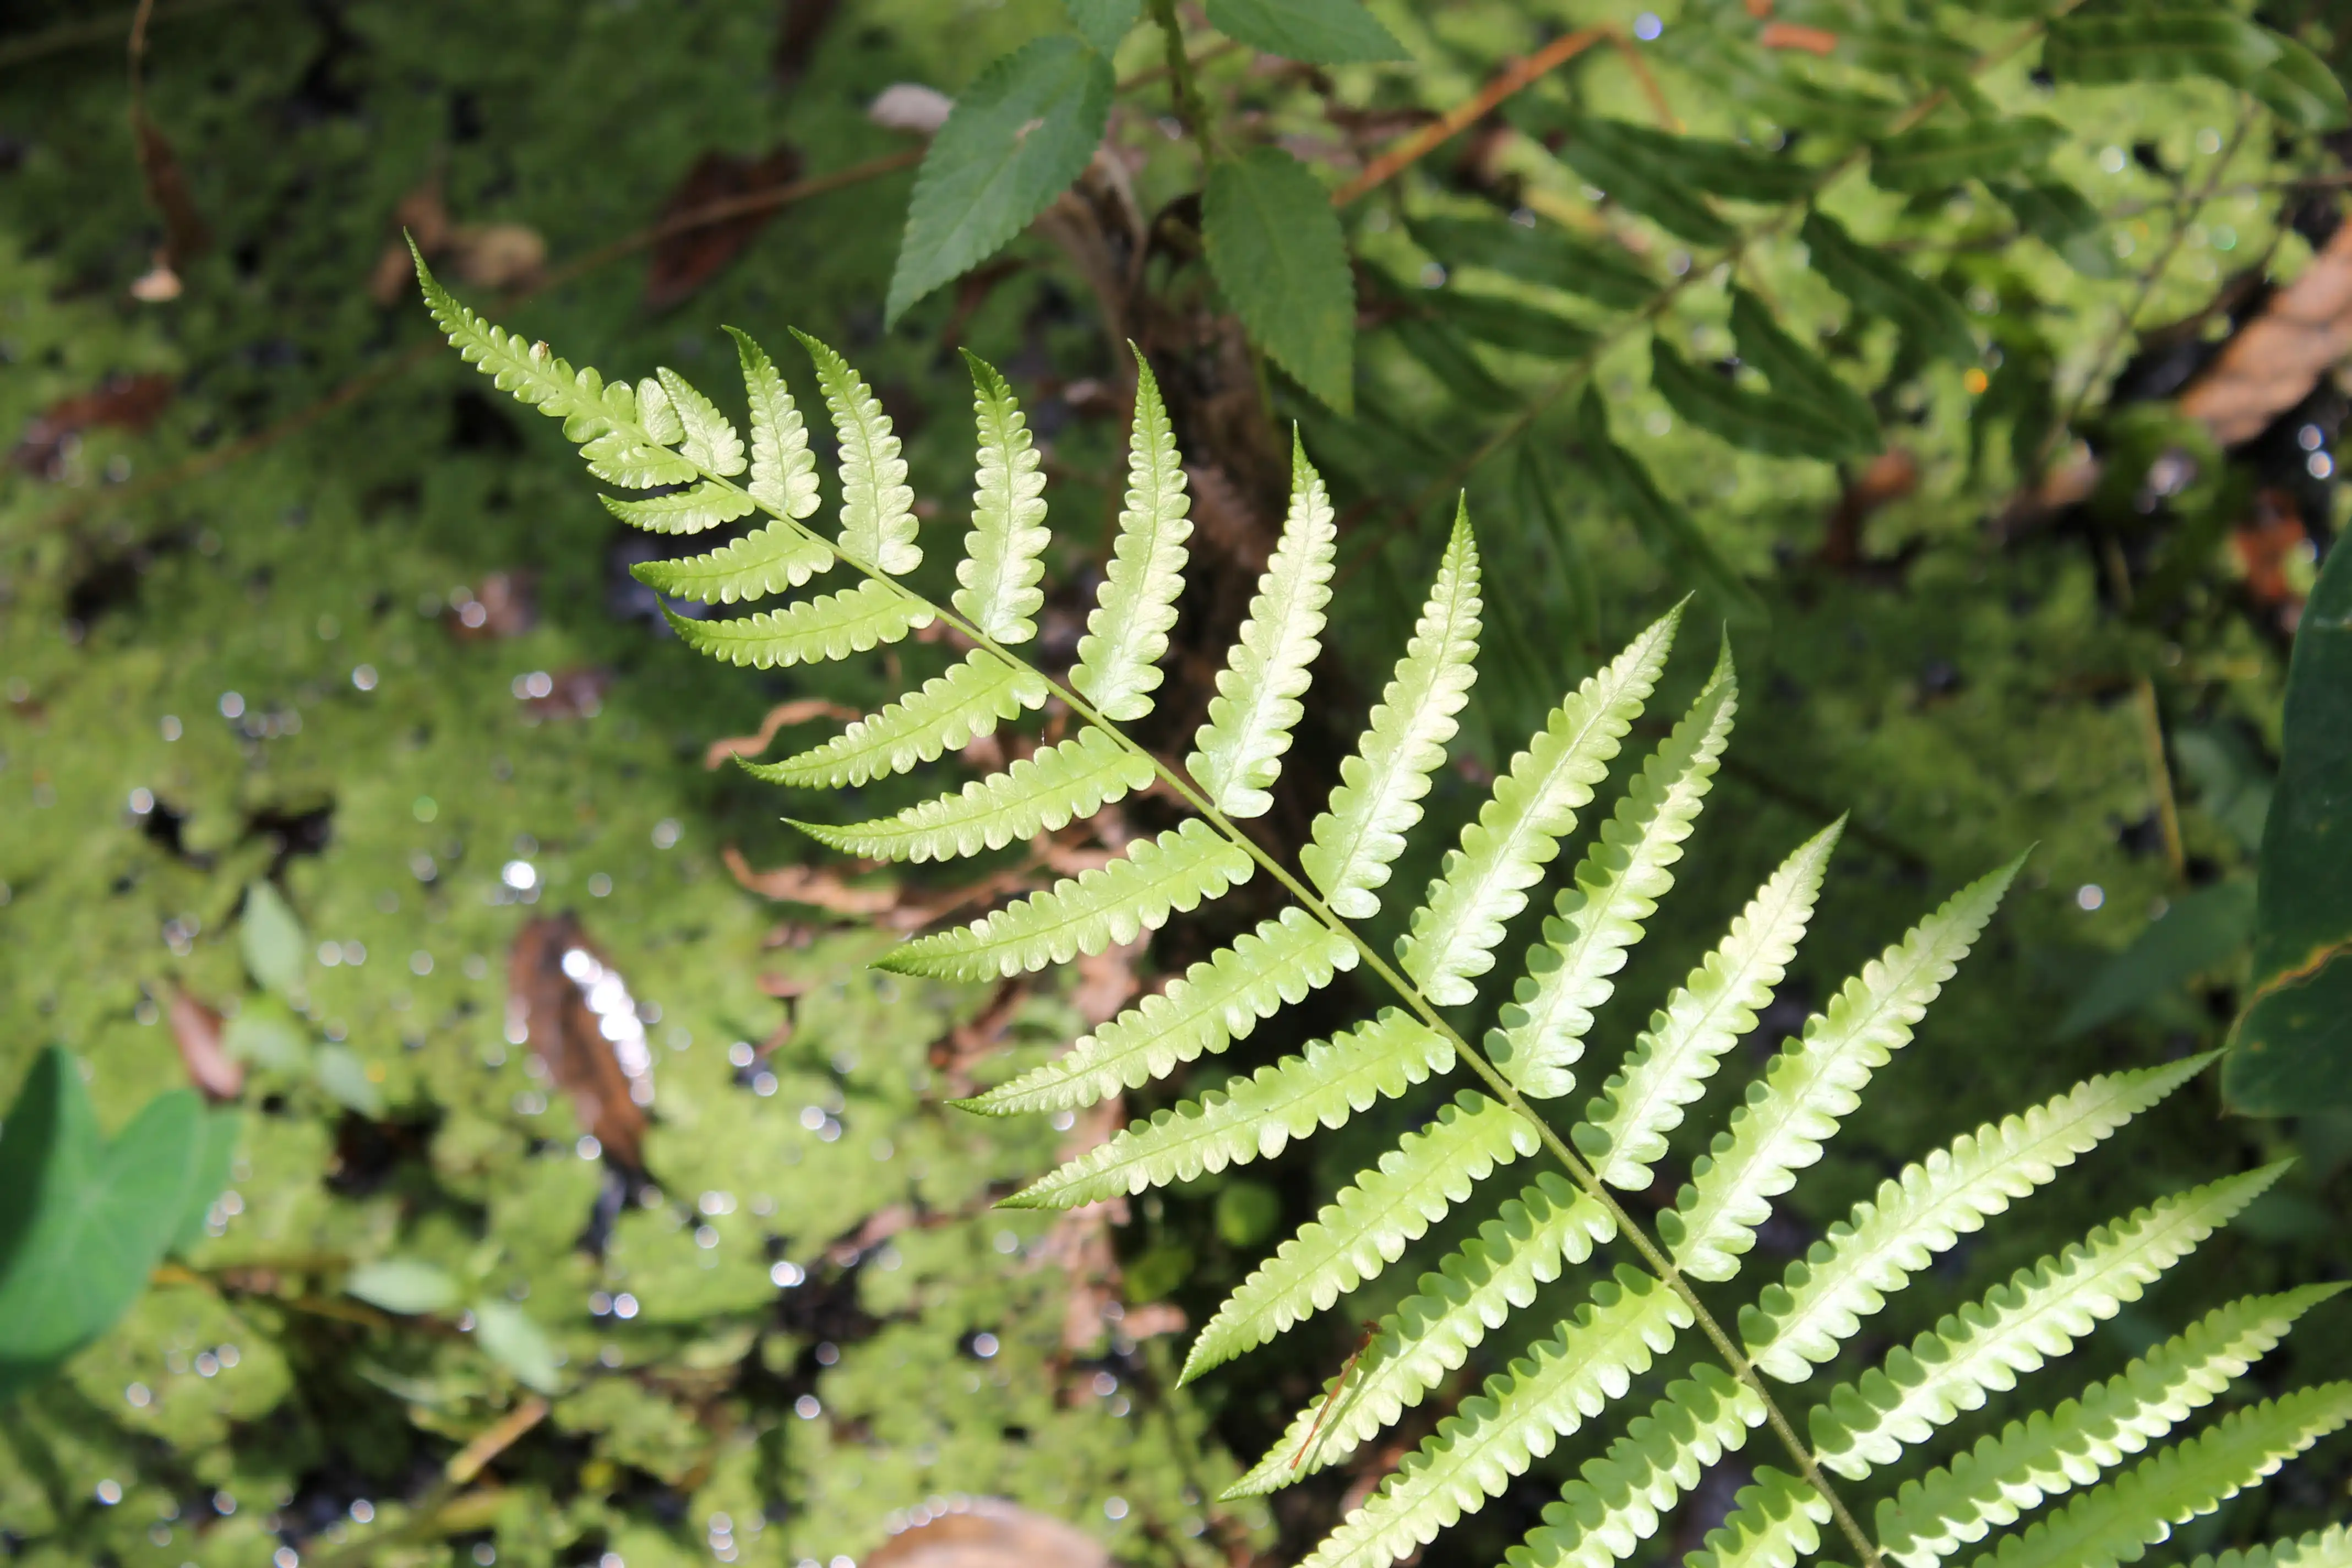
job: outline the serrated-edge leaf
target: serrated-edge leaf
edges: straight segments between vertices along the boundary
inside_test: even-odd
[[[1034,669],[1009,661],[984,648],[975,648],[956,665],[876,713],[853,721],[838,737],[784,760],[754,767],[756,775],[797,787],[842,788],[896,774],[993,731],[1000,722],[1042,706],[1048,693],[1045,679]]]
[[[642,562],[630,567],[633,577],[661,593],[709,605],[757,598],[802,584],[829,567],[835,558],[833,549],[794,522],[779,519],[753,532],[716,550],[691,558]]]
[[[842,494],[839,541],[844,552],[888,575],[903,575],[919,565],[923,552],[915,542],[919,524],[913,510],[913,489],[905,483],[908,468],[890,419],[862,377],[835,349],[795,329],[794,333],[813,360],[838,440]]]
[[[740,329],[726,327],[738,347],[750,410],[751,429],[750,478],[745,489],[760,503],[779,515],[798,521],[816,511],[821,500],[815,458],[810,447],[804,422],[781,374],[763,348]]]
[[[1800,236],[1822,279],[1863,312],[1892,321],[1930,355],[1970,363],[1979,356],[1976,341],[1962,306],[1947,292],[1910,271],[1897,258],[1859,242],[1835,219],[1818,210],[1809,213]]]
[[[2234,1176],[2159,1200],[2025,1268],[1886,1357],[1881,1366],[1836,1389],[1810,1414],[1811,1433],[1820,1463],[1838,1475],[1858,1480],[1965,1412],[1981,1406],[1988,1390],[2007,1390],[2018,1378],[2063,1352],[2095,1323],[2111,1316],[2271,1184],[2285,1168],[2282,1163]]]
[[[1298,862],[1338,915],[1352,920],[1367,919],[1381,907],[1374,889],[1386,884],[1407,832],[1420,820],[1431,774],[1443,762],[1474,679],[1480,611],[1478,556],[1465,510],[1460,509],[1431,593],[1403,657],[1400,659],[1354,754],[1344,761],[1328,809],[1316,817]]]
[[[1152,710],[1151,693],[1164,678],[1158,666],[1176,618],[1175,599],[1181,588],[1191,531],[1186,481],[1167,411],[1150,366],[1139,356],[1127,489],[1111,560],[1076,651],[1070,686],[1113,722],[1140,719]]]
[[[653,533],[679,535],[700,532],[751,515],[758,506],[745,490],[705,479],[678,491],[642,500],[624,500],[604,495],[598,498],[610,512],[631,526]]]
[[[906,942],[877,962],[877,968],[930,978],[979,980],[1016,975],[1129,942],[1249,879],[1255,864],[1244,849],[1221,837],[1202,818],[1190,818],[1179,827],[1131,844],[1124,855],[964,926]]]
[[[1790,1568],[1820,1546],[1820,1527],[1830,1521],[1832,1511],[1827,1500],[1809,1483],[1769,1466],[1758,1467],[1755,1483],[1736,1493],[1734,1510],[1722,1525],[1708,1533],[1704,1547],[1685,1559],[1686,1568]]]
[[[1301,162],[1282,147],[1260,145],[1239,156],[1217,160],[1209,168],[1201,199],[1202,244],[1219,289],[1245,326],[1250,339],[1312,395],[1342,415],[1352,413],[1357,291],[1344,233],[1320,184]]]
[[[1615,1401],[1694,1319],[1681,1298],[1654,1279],[1622,1268],[1612,1281],[1601,1281],[1572,1321],[1468,1400],[1318,1546],[1301,1568],[1385,1568],[1501,1491],[1532,1462]]]
[[[1089,726],[1077,735],[1012,763],[1007,769],[883,818],[843,826],[795,822],[802,830],[843,853],[866,858],[919,862],[958,858],[1025,840],[1093,815],[1100,806],[1149,785],[1155,775],[1150,756],[1123,747],[1106,731]],[[765,779],[776,777],[770,765],[750,764],[747,770]]]
[[[1725,1053],[1756,1026],[1759,1010],[1769,1002],[1808,929],[1830,858],[1843,829],[1843,818],[1792,852],[1735,920],[1722,942],[1688,976],[1637,1038],[1623,1068],[1609,1079],[1570,1136],[1599,1178],[1622,1190],[1641,1191],[1653,1184],[1652,1168],[1667,1152],[1666,1133],[1682,1124],[1685,1108],[1700,1097]]]
[[[1874,1529],[1884,1555],[1906,1568],[1927,1568],[2052,1497],[2090,1484],[2210,1403],[2279,1342],[2305,1310],[2345,1289],[2340,1285],[2324,1285],[2230,1303],[2131,1363],[2125,1371],[2055,1407],[2007,1426],[1879,1504]]]
[[[2096,1077],[2037,1107],[1979,1128],[1882,1184],[1874,1198],[1859,1204],[1759,1300],[1741,1312],[1739,1326],[1753,1364],[1783,1383],[1803,1382],[1818,1364],[1835,1359],[1841,1344],[1935,1257],[2038,1187],[2210,1063],[2210,1055],[2136,1072]]]
[[[1303,1053],[1229,1080],[1224,1087],[1133,1123],[1116,1136],[1003,1201],[1003,1206],[1070,1208],[1278,1155],[1288,1144],[1322,1128],[1336,1129],[1382,1098],[1394,1098],[1454,1066],[1454,1047],[1444,1037],[1398,1009],[1388,1008],[1374,1021],[1308,1045]]]
[[[1195,1339],[1179,1382],[1189,1382],[1215,1366],[1271,1340],[1313,1310],[1322,1310],[1380,1272],[1498,1166],[1537,1152],[1540,1142],[1525,1119],[1498,1101],[1465,1089],[1423,1130],[1410,1133],[1351,1183],[1234,1291]]]
[[[1402,966],[1434,1005],[1455,1006],[1476,999],[1475,977],[1490,971],[1506,926],[1527,907],[1527,889],[1537,883],[1619,751],[1622,738],[1647,701],[1674,640],[1685,606],[1679,605],[1652,625],[1553,710],[1545,726],[1514,759],[1447,861],[1413,919],[1402,954]]]
[[[1549,1171],[1502,1205],[1497,1215],[1419,1279],[1416,1293],[1381,1320],[1327,1416],[1325,1406],[1340,1380],[1335,1375],[1250,1471],[1223,1493],[1225,1499],[1268,1493],[1346,1458],[1457,1371],[1487,1333],[1535,1301],[1541,1287],[1558,1279],[1564,1266],[1580,1264],[1617,1234],[1613,1217],[1604,1206]]]
[[[2170,1446],[2001,1543],[2000,1550],[1975,1558],[1970,1568],[2105,1568],[2138,1560],[2147,1546],[2168,1539],[2174,1526],[2210,1511],[2352,1418],[2352,1382],[2313,1386],[2231,1413],[2191,1438]]]
[[[1671,868],[1680,858],[1727,742],[1737,709],[1737,685],[1727,647],[1713,679],[1668,738],[1652,753],[1580,862],[1571,887],[1562,890],[1508,1002],[1486,1038],[1487,1058],[1523,1092],[1533,1098],[1556,1098],[1570,1092],[1594,1012],[1615,990],[1612,979],[1674,879]]]
[[[2352,1568],[2352,1525],[2337,1524],[2292,1539],[2265,1543],[2256,1547],[2226,1552],[2218,1556],[2208,1554],[2199,1556],[2190,1568]]]
[[[934,620],[934,612],[922,601],[870,578],[851,588],[798,602],[782,609],[722,621],[692,620],[664,610],[670,626],[688,646],[734,665],[766,668],[834,660],[899,640]]]
[[[1696,1165],[1675,1211],[1660,1215],[1659,1231],[1678,1267],[1697,1279],[1730,1279],[1770,1210],[1769,1200],[1793,1186],[1796,1173],[1819,1160],[1821,1148],[1856,1105],[1873,1072],[1911,1039],[1913,1029],[1986,925],[2020,866],[2019,860],[1969,885],[1850,980],[1826,1009],[1808,1021],[1801,1038],[1784,1047]]]
[[[666,365],[656,373],[681,424],[680,455],[704,470],[723,478],[742,473],[746,466],[745,447],[734,426],[710,399]]]
[[[1406,57],[1394,37],[1374,15],[1356,0],[1205,0],[1204,9],[1212,26],[1234,39],[1270,54],[1322,65],[1401,59]]]
[[[1042,553],[1049,542],[1042,459],[1017,401],[997,369],[965,351],[974,384],[977,457],[971,526],[966,536],[964,559],[958,563],[953,607],[986,637],[1005,647],[1026,642],[1035,635],[1034,615],[1044,604]]]
[[[1181,1062],[1222,1052],[1285,1005],[1295,1005],[1358,963],[1359,952],[1348,939],[1291,907],[1208,958],[1195,963],[1160,994],[1148,996],[1078,1042],[1061,1058],[963,1104],[969,1109],[989,1114],[1074,1109],[1162,1075]]]

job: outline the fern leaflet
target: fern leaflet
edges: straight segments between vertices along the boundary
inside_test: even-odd
[[[870,578],[856,586],[747,617],[713,622],[692,620],[664,610],[670,626],[688,646],[734,665],[765,668],[828,661],[899,640],[936,618],[929,605]]]
[[[1755,1484],[1736,1493],[1734,1510],[1722,1525],[1708,1534],[1705,1547],[1686,1559],[1687,1568],[1790,1568],[1820,1545],[1820,1526],[1829,1521],[1832,1511],[1827,1500],[1807,1483],[1771,1467],[1759,1467]]]
[[[656,375],[679,424],[680,434],[677,438],[679,455],[701,471],[729,479],[744,471],[747,462],[743,442],[732,425],[710,400],[668,367],[660,367]]]
[[[706,480],[683,489],[646,500],[622,500],[608,496],[598,498],[610,512],[631,526],[654,533],[677,535],[698,533],[750,516],[757,508],[751,497],[738,489]]]
[[[893,816],[845,826],[793,823],[810,836],[844,853],[866,858],[919,862],[967,856],[1055,830],[1151,783],[1154,773],[1150,758],[1122,749],[1103,730],[1092,728],[950,794],[909,806]],[[772,777],[787,764],[746,764],[758,776]]]
[[[950,600],[957,611],[986,637],[1007,647],[1029,641],[1036,632],[1033,617],[1043,605],[1041,554],[1049,542],[1041,460],[1021,409],[1000,373],[967,351],[965,355],[974,381],[979,453],[971,525],[956,574],[960,586]]]
[[[804,423],[782,377],[765,351],[742,331],[725,328],[737,345],[746,387],[751,423],[750,478],[745,489],[761,506],[780,518],[799,521],[816,511],[820,501],[815,459],[810,449]]]
[[[2210,1554],[2199,1556],[2190,1568],[2352,1568],[2352,1525],[2338,1524],[2291,1541],[2274,1542],[2242,1552],[2230,1551],[2216,1557]]]
[[[759,597],[803,584],[834,563],[833,548],[805,532],[798,524],[780,520],[719,549],[692,558],[638,563],[630,568],[634,577],[660,593],[709,604],[730,603]]]
[[[777,763],[759,765],[751,770],[761,778],[802,787],[841,788],[898,773],[994,731],[1000,721],[1044,705],[1047,693],[1045,679],[1034,670],[1010,663],[986,649],[975,649],[961,662],[877,712],[853,722],[836,738]]]
[[[1190,533],[1185,479],[1167,413],[1150,369],[1139,356],[1128,487],[1113,554],[1071,672],[1069,684],[1108,721],[1125,721],[1148,715],[1162,675],[1157,667],[1176,618],[1174,600],[1181,585]]]
[[[844,552],[887,574],[898,577],[914,570],[922,560],[911,489],[904,483],[907,468],[892,423],[861,376],[827,345],[795,330],[794,333],[814,362],[839,442],[842,496],[840,543]]]

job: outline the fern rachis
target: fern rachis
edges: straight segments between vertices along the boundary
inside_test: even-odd
[[[1391,1263],[1441,1215],[1483,1199],[1496,1169],[1542,1156],[1561,1170],[1507,1177],[1501,1214],[1428,1275],[1236,1490],[1271,1490],[1360,1447],[1464,1366],[1489,1331],[1524,1317],[1535,1346],[1458,1408],[1315,1552],[1315,1568],[1381,1568],[1484,1504],[1577,1427],[1606,1418],[1654,1364],[1673,1380],[1565,1489],[1515,1564],[1618,1562],[1661,1529],[1664,1510],[1759,1426],[1775,1449],[1695,1563],[1793,1563],[1831,1528],[1861,1563],[1926,1562],[2016,1521],[1995,1563],[2129,1552],[2352,1417],[2342,1390],[2305,1390],[2183,1439],[2034,1521],[2023,1510],[2156,1439],[2275,1339],[2296,1311],[2241,1302],[2243,1333],[2200,1327],[2163,1361],[1917,1484],[1930,1502],[1881,1512],[1884,1550],[1839,1498],[1829,1472],[1858,1477],[2057,1353],[2241,1207],[2271,1173],[2253,1173],[2162,1201],[2031,1269],[1826,1398],[1809,1444],[1772,1393],[1831,1360],[1933,1254],[2041,1184],[2194,1069],[2116,1075],[1973,1135],[1902,1175],[1727,1328],[1689,1281],[1738,1279],[1758,1228],[1847,1119],[1992,915],[2014,866],[1972,884],[1862,972],[1762,1076],[1652,1237],[1611,1190],[1644,1184],[1672,1131],[1790,961],[1808,922],[1835,830],[1798,849],[1645,1032],[1569,1139],[1530,1100],[1565,1093],[1599,1002],[1666,889],[1732,722],[1734,679],[1727,655],[1696,708],[1648,762],[1585,856],[1483,1053],[1443,1009],[1494,1004],[1477,984],[1651,693],[1677,624],[1670,616],[1560,706],[1514,762],[1416,910],[1393,964],[1352,923],[1376,912],[1472,689],[1485,589],[1467,516],[1456,519],[1419,625],[1295,868],[1233,825],[1265,805],[1309,684],[1330,590],[1330,508],[1307,455],[1296,456],[1291,515],[1185,766],[1158,760],[1119,727],[1152,711],[1191,533],[1181,458],[1149,370],[1139,367],[1127,494],[1112,562],[1066,682],[1013,651],[1033,636],[1046,518],[1035,452],[1010,386],[973,362],[980,458],[964,556],[944,605],[908,582],[925,558],[897,436],[856,371],[806,338],[842,447],[839,537],[811,528],[818,488],[803,421],[765,352],[738,333],[751,417],[748,442],[712,402],[674,373],[615,384],[481,322],[420,270],[429,306],[466,358],[563,426],[604,483],[672,494],[614,504],[636,525],[682,531],[765,514],[761,531],[693,560],[642,569],[651,584],[713,604],[765,598],[841,566],[855,582],[730,622],[675,621],[691,645],[739,664],[837,660],[940,623],[971,644],[964,663],[768,775],[822,786],[903,770],[1055,700],[1080,721],[1075,736],[993,774],[869,824],[811,831],[851,852],[945,861],[1061,826],[1155,784],[1189,812],[1177,827],[1133,840],[1107,866],[895,951],[886,967],[968,980],[1024,973],[1128,939],[1261,877],[1288,901],[1255,929],[1050,1062],[971,1101],[989,1113],[1076,1108],[1218,1052],[1353,969],[1393,1001],[1370,1020],[1336,1015],[1313,1046],[1142,1122],[1026,1189],[1014,1202],[1064,1207],[1263,1158],[1465,1068],[1481,1088],[1444,1087],[1439,1112],[1356,1179],[1234,1293],[1195,1342],[1187,1376],[1275,1338]],[[1566,1268],[1612,1243],[1631,1258],[1589,1288]]]

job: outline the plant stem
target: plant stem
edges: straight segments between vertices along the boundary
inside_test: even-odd
[[[1201,149],[1204,163],[1213,163],[1222,155],[1209,105],[1201,90],[1193,62],[1186,51],[1174,0],[1150,0],[1152,20],[1162,32],[1166,66],[1176,113]]]

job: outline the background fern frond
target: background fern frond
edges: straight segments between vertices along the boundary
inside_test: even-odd
[[[852,722],[838,737],[781,762],[761,767],[760,776],[795,786],[841,788],[896,774],[993,731],[999,722],[1043,706],[1048,692],[1045,679],[1033,668],[1012,664],[985,648],[976,648],[955,666],[878,711]]]
[[[2198,1557],[2190,1568],[2352,1568],[2352,1525],[2338,1524],[2295,1538],[2242,1551],[2230,1551],[2218,1556],[2207,1554]]]
[[[814,455],[810,449],[805,424],[779,372],[765,351],[744,331],[730,326],[726,330],[738,346],[750,411],[751,430],[750,476],[745,489],[758,503],[781,518],[797,521],[809,517],[821,503]]]
[[[839,443],[839,476],[842,488],[840,545],[845,552],[885,574],[898,577],[914,570],[922,560],[911,488],[904,482],[908,469],[890,420],[861,376],[835,351],[797,329],[793,332],[813,360]]]
[[[1571,887],[1562,890],[1510,1002],[1501,1009],[1499,1026],[1487,1036],[1487,1057],[1524,1094],[1541,1100],[1569,1093],[1593,1013],[1614,991],[1612,979],[1673,879],[1671,872],[1711,783],[1737,712],[1737,684],[1727,646],[1712,679],[1665,742],[1652,754],[1580,863]]]
[[[797,602],[782,609],[724,621],[691,620],[665,610],[670,626],[688,647],[736,666],[766,668],[829,661],[898,641],[932,622],[936,615],[928,605],[870,578],[851,588]]]
[[[1708,1534],[1705,1547],[1686,1559],[1687,1568],[1790,1568],[1820,1546],[1820,1527],[1830,1521],[1832,1510],[1825,1499],[1811,1485],[1770,1466],[1758,1468],[1755,1483],[1736,1493],[1734,1510],[1722,1525]]]
[[[1337,914],[1351,920],[1368,918],[1381,908],[1374,890],[1386,883],[1407,831],[1420,819],[1430,774],[1442,762],[1475,675],[1480,610],[1478,558],[1465,509],[1460,509],[1427,604],[1356,752],[1341,764],[1341,782],[1312,825],[1309,844],[1299,852],[1298,862]]]
[[[727,545],[696,557],[641,562],[631,566],[632,575],[657,592],[709,605],[753,599],[802,584],[831,566],[835,558],[832,548],[806,532],[799,524],[780,519]]]
[[[953,608],[984,636],[1007,647],[1027,642],[1036,632],[1033,617],[1044,603],[1042,554],[1049,542],[1041,459],[1016,399],[996,368],[965,351],[974,384],[978,453],[971,526],[967,535],[964,559],[958,563]]]
[[[1176,618],[1175,597],[1181,589],[1191,532],[1184,475],[1167,411],[1149,364],[1139,355],[1127,491],[1112,557],[1077,651],[1069,684],[1108,721],[1128,721],[1150,713],[1162,674],[1157,667]]]
[[[908,807],[890,817],[842,826],[794,822],[803,831],[843,853],[875,858],[916,861],[961,858],[1054,831],[1150,784],[1155,775],[1150,757],[1120,747],[1107,732],[1090,726],[1080,733],[951,793]],[[747,764],[747,770],[762,778],[777,778],[800,759],[775,764]],[[837,787],[836,775],[828,768],[819,778]]]

